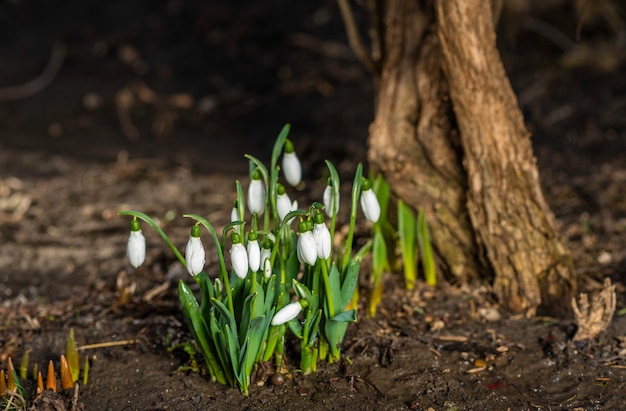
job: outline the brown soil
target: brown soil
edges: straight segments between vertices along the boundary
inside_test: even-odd
[[[587,56],[577,47],[562,49],[529,28],[503,30],[503,57],[531,129],[545,192],[573,251],[582,289],[595,293],[607,275],[617,286],[617,313],[607,330],[591,341],[573,343],[576,322],[571,318],[523,318],[500,311],[487,284],[423,286],[408,294],[397,275],[388,274],[384,299],[375,319],[360,317],[344,340],[344,361],[320,367],[318,374],[300,376],[293,358],[284,385],[255,385],[246,399],[236,390],[213,384],[201,373],[184,370],[191,358],[181,350],[169,349],[191,338],[179,309],[175,283],[181,278],[191,280],[154,233],[145,230],[149,246],[146,265],[134,272],[124,257],[129,219],[117,217],[116,211],[133,208],[157,217],[177,245],[184,246],[190,225],[180,216],[187,211],[202,214],[217,226],[225,224],[234,196],[235,179],[246,180],[245,152],[266,158],[276,134],[285,122],[293,123],[292,136],[311,182],[295,196],[308,200],[321,196],[320,170],[326,157],[333,160],[346,180],[365,157],[365,140],[372,115],[372,87],[367,75],[348,50],[335,2],[248,2],[236,8],[227,2],[73,2],[61,11],[40,0],[0,5],[0,81],[2,86],[22,84],[43,70],[55,37],[68,46],[64,64],[49,88],[30,96],[0,103],[0,366],[5,367],[8,355],[19,359],[26,349],[40,366],[62,353],[67,332],[72,326],[81,345],[126,340],[134,343],[84,351],[91,360],[89,384],[81,387],[77,397],[84,410],[325,409],[407,409],[520,410],[545,409],[623,410],[626,396],[626,250],[626,80],[623,53],[602,20],[583,25],[581,46],[587,47]],[[540,17],[574,39],[577,18],[566,6],[558,13]],[[120,125],[120,91],[126,89],[136,98],[128,111],[138,136]],[[129,302],[120,302],[119,281],[137,286]],[[39,403],[39,409],[65,409],[70,393],[57,402]],[[181,104],[173,104],[170,96],[186,92]],[[196,104],[184,109],[184,98],[192,96]],[[367,292],[367,271],[364,267],[362,296]],[[209,271],[215,272],[215,258],[209,258]],[[90,94],[92,108],[83,101]]]

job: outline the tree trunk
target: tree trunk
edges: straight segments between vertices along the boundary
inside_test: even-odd
[[[491,4],[482,0],[436,0],[433,8],[422,9],[418,0],[388,0],[384,5],[382,26],[384,31],[377,95],[376,116],[370,130],[369,161],[383,172],[395,194],[416,208],[424,208],[429,218],[435,251],[444,270],[464,280],[475,277],[493,276],[495,291],[501,303],[512,311],[533,314],[541,304],[548,309],[561,307],[570,300],[574,287],[570,253],[560,239],[555,219],[542,194],[528,131],[497,51]]]

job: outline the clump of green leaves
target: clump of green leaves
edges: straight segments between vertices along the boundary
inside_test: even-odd
[[[340,177],[331,162],[326,162],[330,178],[323,204],[316,202],[303,209],[289,199],[285,186],[279,183],[279,159],[282,155],[282,176],[289,185],[299,185],[302,173],[293,143],[287,139],[290,125],[285,125],[274,144],[269,168],[254,156],[246,155],[250,166],[250,182],[246,199],[241,183],[236,181],[236,196],[229,224],[224,227],[220,236],[209,221],[197,214],[184,214],[195,223],[184,256],[154,221],[144,213],[132,210],[118,213],[133,217],[128,246],[128,255],[133,266],[141,265],[145,257],[145,242],[137,221],[145,221],[158,233],[201,288],[199,300],[185,281],[179,281],[178,290],[181,306],[197,346],[203,355],[209,375],[213,381],[239,388],[244,395],[248,395],[252,374],[259,363],[273,360],[279,372],[284,368],[285,335],[288,330],[296,336],[301,346],[300,371],[306,374],[315,371],[318,361],[334,362],[340,359],[342,342],[349,323],[356,321],[357,312],[349,305],[357,287],[360,264],[364,251],[352,255],[352,244],[360,196],[365,192],[366,216],[376,215],[378,203],[373,193],[361,187],[371,185],[362,175],[362,166],[358,164],[352,186],[349,228],[344,248],[339,250],[332,245],[339,205]],[[204,249],[201,244],[202,229],[209,233],[215,244],[219,264],[217,278],[211,278],[204,270]],[[230,270],[226,264],[225,251],[230,236]],[[330,226],[325,222],[324,211],[330,218]]]

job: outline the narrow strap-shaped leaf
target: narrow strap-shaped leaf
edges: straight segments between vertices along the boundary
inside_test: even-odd
[[[336,215],[338,210],[339,204],[336,200],[339,199],[340,187],[340,180],[339,175],[336,169],[332,163],[328,159],[325,162],[329,170],[332,190],[333,192],[333,200],[332,204],[333,206],[333,210],[327,210],[331,216],[331,224],[329,230],[331,234],[331,238],[334,238],[334,235],[336,223]]]
[[[209,330],[205,321],[201,314],[197,301],[190,288],[184,281],[180,280],[178,289],[180,302],[183,310],[184,315],[190,325],[193,334],[201,349],[213,378],[217,381],[223,384],[227,384],[227,379],[222,366],[222,362],[217,359],[219,355],[216,350],[210,335]]]
[[[250,375],[257,358],[258,353],[261,348],[269,323],[264,315],[262,315],[253,319],[247,333],[247,347],[245,351],[245,357],[243,361],[243,369],[245,370],[245,374],[248,380],[250,379]]]
[[[351,309],[343,312],[330,319],[331,321],[340,322],[355,322],[357,319],[357,313],[355,309]]]
[[[418,228],[414,214],[411,208],[400,199],[398,202],[398,232],[400,245],[404,268],[404,274],[406,289],[411,290],[414,288],[417,277],[417,260],[416,249],[417,247],[416,240]]]
[[[350,262],[345,273],[345,275],[341,285],[340,292],[341,299],[337,301],[341,301],[341,305],[340,309],[344,310],[348,305],[353,297],[356,288],[358,284],[358,280],[360,268],[360,260],[354,257]]]
[[[342,265],[341,272],[344,274],[351,259],[353,236],[354,236],[354,228],[356,223],[357,209],[359,201],[359,197],[361,192],[362,176],[362,164],[359,163],[356,170],[351,193],[351,207],[350,220],[347,239],[346,240],[346,248]]]
[[[324,289],[331,294],[325,296],[325,301],[326,303],[324,308],[327,318],[333,317],[343,309],[340,306],[343,302],[341,287],[340,273],[336,265],[337,264],[333,264],[328,275],[328,286]],[[328,303],[332,301],[335,306],[331,313],[331,308]]]
[[[420,209],[418,213],[418,242],[422,259],[422,264],[424,269],[425,277],[427,284],[434,286],[437,284],[437,275],[428,226],[425,215],[424,210]]]
[[[223,303],[215,298],[211,300],[214,306],[218,311],[221,315],[225,325],[229,325],[229,330],[234,333],[233,336],[236,341],[238,341],[237,334],[237,324],[233,315]]]

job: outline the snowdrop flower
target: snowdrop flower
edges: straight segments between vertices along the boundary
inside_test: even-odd
[[[367,179],[363,179],[362,186],[362,190],[360,200],[361,207],[366,219],[373,223],[377,222],[380,216],[380,206],[377,198],[371,187],[371,182]]]
[[[271,262],[272,246],[272,242],[269,238],[265,238],[262,243],[260,255],[260,259],[265,275],[268,279],[271,275]],[[269,271],[269,276],[268,274]]]
[[[265,187],[264,183],[261,178],[260,172],[257,169],[253,172],[252,177],[248,191],[248,200],[247,198],[248,207],[251,213],[259,215],[263,214],[265,209],[266,195]]]
[[[324,222],[324,218],[322,214],[318,212],[315,216],[315,223],[313,231],[313,235],[315,239],[317,246],[317,257],[324,260],[329,258],[331,253],[331,237],[330,232]]]
[[[302,174],[302,168],[301,163],[295,152],[293,144],[288,138],[285,143],[282,161],[282,167],[285,178],[290,185],[295,187],[301,182]]]
[[[128,239],[127,246],[127,256],[129,260],[131,265],[135,268],[140,267],[144,263],[145,259],[146,251],[146,247],[145,238],[141,231],[139,222],[134,218],[131,222],[131,231]]]
[[[286,305],[279,310],[274,316],[271,321],[271,325],[275,326],[279,325],[284,324],[296,318],[303,308],[299,301],[295,301]]]
[[[248,236],[247,251],[248,261],[249,267],[252,272],[256,272],[259,270],[261,263],[261,253],[260,246],[257,239],[257,234],[253,231],[251,231]]]
[[[272,273],[272,269],[270,257],[265,259],[261,261],[263,261],[263,266],[264,276],[267,280],[268,279],[271,277]]]
[[[277,196],[277,201],[276,206],[278,215],[281,222],[283,221],[285,217],[288,213],[297,209],[298,205],[297,201],[291,202],[290,198],[286,193],[284,186],[281,184],[277,184],[277,190],[276,188]],[[290,223],[293,219],[288,222]]]
[[[335,194],[330,179],[329,179],[326,187],[323,193],[323,202],[325,209],[327,215],[332,218],[333,214],[333,206],[336,206],[335,214],[338,214],[339,210],[340,202],[340,196],[338,191],[335,199]]]
[[[314,265],[317,259],[317,244],[313,235],[313,233],[310,229],[308,221],[301,221],[298,225],[298,230],[297,255],[300,262],[308,264],[312,266]]]
[[[231,211],[231,217],[230,221],[232,222],[237,221],[242,221],[239,217],[238,203],[236,200],[233,205],[233,207]],[[240,226],[237,226],[233,229],[238,233],[240,233]]]
[[[187,243],[185,252],[186,266],[188,273],[193,276],[197,275],[203,270],[205,262],[205,252],[200,237],[201,230],[198,225],[194,225],[191,230],[191,234]]]
[[[249,266],[248,261],[248,257],[246,249],[242,243],[240,234],[234,232],[231,237],[232,247],[230,251],[231,259],[231,263],[234,270],[236,274],[239,278],[244,279],[247,275]]]

